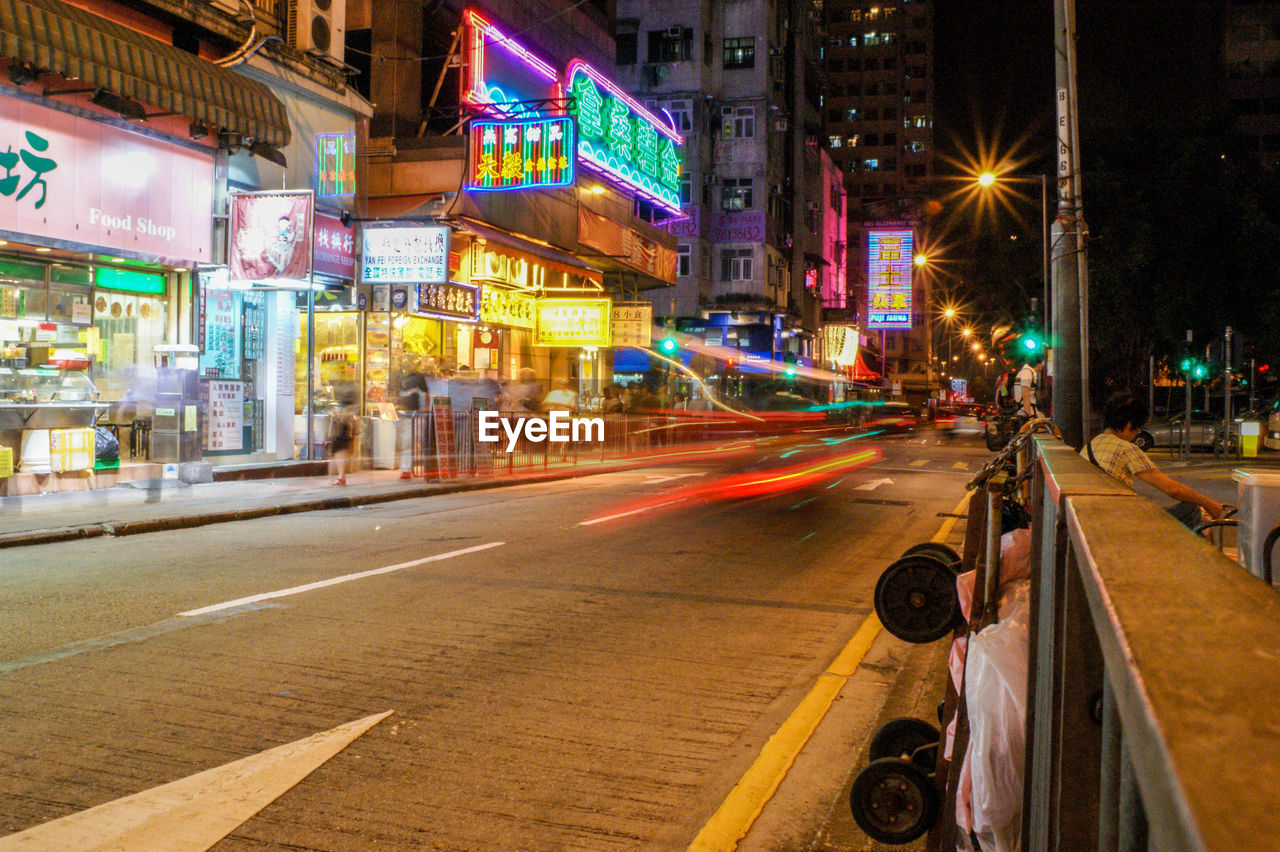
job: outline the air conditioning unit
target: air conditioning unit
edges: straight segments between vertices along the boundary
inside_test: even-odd
[[[681,38],[683,33],[682,27],[676,25],[668,28],[667,35],[674,38]]]
[[[338,62],[344,62],[345,46],[345,0],[287,0],[286,43],[292,48],[330,58]]]
[[[789,129],[789,125],[787,119],[782,119],[775,121],[775,130],[779,132],[785,132]]]

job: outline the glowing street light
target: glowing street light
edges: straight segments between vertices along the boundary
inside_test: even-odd
[[[996,177],[994,173],[988,171],[980,174],[977,179],[980,186],[985,187],[989,187],[995,183]]]
[[[914,265],[918,267],[923,267],[927,265],[929,261],[928,256],[923,253],[917,253],[913,259]]]

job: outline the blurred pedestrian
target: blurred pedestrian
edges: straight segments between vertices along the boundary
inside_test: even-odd
[[[352,459],[357,442],[359,429],[359,423],[356,407],[358,397],[354,390],[344,389],[340,393],[334,408],[331,412],[329,433],[331,442],[332,458],[332,466],[336,473],[335,486],[345,486],[347,469]]]

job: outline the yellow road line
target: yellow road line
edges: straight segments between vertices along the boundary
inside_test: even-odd
[[[919,467],[924,465],[928,463],[929,459],[916,459],[909,462],[909,465],[915,467]]]
[[[688,852],[732,852],[751,827],[828,711],[833,701],[856,671],[882,627],[873,611],[790,716],[766,743],[756,759],[688,847]],[[942,542],[951,534],[958,517],[947,517],[931,541]],[[970,498],[967,493],[950,515],[961,515]]]

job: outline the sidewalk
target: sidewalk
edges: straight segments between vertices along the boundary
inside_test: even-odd
[[[315,476],[227,481],[190,485],[173,480],[146,480],[95,490],[0,498],[0,549],[106,535],[122,536],[309,511],[347,508],[397,500],[558,480],[662,463],[651,457],[554,464],[517,475],[469,477],[442,482],[421,479],[401,480],[398,471],[375,470],[348,474],[347,486],[334,486],[330,476]]]

